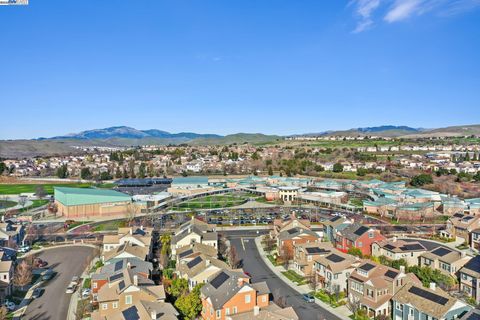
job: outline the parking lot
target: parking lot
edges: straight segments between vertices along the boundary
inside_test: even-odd
[[[80,276],[88,264],[89,259],[93,256],[93,248],[84,246],[67,246],[47,250],[39,254],[38,257],[48,262],[48,266],[56,273],[54,277],[40,286],[45,289],[39,298],[35,299],[28,305],[26,313],[22,319],[35,320],[51,320],[66,319],[70,302],[71,294],[66,294],[65,291],[70,281],[74,275]]]

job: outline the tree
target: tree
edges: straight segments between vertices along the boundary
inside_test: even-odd
[[[410,184],[413,186],[418,187],[422,186],[426,184],[431,184],[433,183],[433,179],[431,175],[429,174],[421,174],[416,176],[415,176],[411,179]]]
[[[139,167],[138,177],[143,179],[144,177],[145,179],[146,173],[146,164],[143,162],[142,162]]]
[[[26,262],[26,260],[22,260],[22,262],[16,266],[13,282],[16,286],[20,287],[22,291],[24,287],[30,284],[32,280],[32,270],[31,265]]]
[[[9,319],[8,315],[9,311],[8,310],[5,306],[1,306],[0,309],[0,320],[5,320]]]
[[[87,180],[92,179],[92,174],[89,168],[87,167],[85,167],[81,169],[80,175],[81,179],[83,179]]]
[[[343,165],[340,163],[338,162],[334,164],[333,167],[333,172],[340,173],[338,172],[343,172]]]
[[[365,176],[367,174],[367,170],[363,168],[358,168],[356,174],[359,176]]]
[[[229,252],[228,255],[228,262],[230,266],[232,269],[236,269],[240,267],[241,263],[241,261],[238,256],[238,254],[235,247],[234,246],[230,246]]]
[[[188,282],[186,279],[180,278],[175,278],[177,279],[173,279],[171,284],[169,288],[168,289],[168,293],[176,299],[183,295],[187,294],[188,292]]]
[[[102,171],[99,177],[99,180],[111,180],[112,178],[111,174],[107,171],[104,171],[103,173]]]
[[[39,186],[36,186],[35,192],[35,196],[40,199],[46,196],[47,194],[44,187],[41,185],[37,185]]]
[[[288,269],[290,262],[293,258],[293,250],[291,247],[283,246],[283,247],[280,254],[280,258],[282,262],[284,265],[285,269]]]
[[[348,254],[362,258],[363,256],[361,249],[360,249],[356,247],[352,247],[350,248],[349,248],[347,252]]]
[[[479,171],[473,176],[473,180],[477,182],[480,182],[480,171]]]
[[[269,166],[268,169],[268,175],[271,176],[273,175],[273,170],[271,166]]]
[[[175,302],[175,306],[179,311],[182,315],[184,319],[192,320],[197,318],[198,314],[202,311],[202,304],[200,296],[200,290],[203,284],[198,284],[200,285],[195,286],[193,290],[188,294],[184,294],[178,298]]]
[[[23,210],[27,201],[27,197],[22,195],[23,196],[19,196],[18,199],[18,203],[22,208]]]
[[[66,163],[58,168],[57,169],[56,174],[58,178],[64,179],[68,177],[68,169]]]
[[[0,162],[0,175],[3,174],[4,171],[6,170],[6,166],[4,162]]]
[[[164,254],[169,254],[170,250],[171,236],[170,234],[163,234],[160,238],[161,248],[161,252]]]

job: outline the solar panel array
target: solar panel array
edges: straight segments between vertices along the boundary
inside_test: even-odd
[[[363,234],[369,230],[369,228],[364,226],[361,226],[361,227],[357,229],[354,233],[355,234],[359,236],[363,235]]]
[[[421,297],[430,301],[441,305],[445,305],[448,301],[448,298],[438,295],[424,289],[418,287],[412,286],[408,291],[411,293]]]
[[[122,290],[125,288],[125,283],[123,279],[122,281],[120,281],[119,285],[119,289]]]
[[[392,270],[388,270],[385,274],[385,276],[391,279],[394,279],[398,274],[398,272]]]
[[[191,249],[188,250],[179,254],[179,258],[182,258],[189,255],[193,253],[193,250]]]
[[[457,213],[452,216],[458,218],[464,217],[463,216],[463,214],[459,213]]]
[[[419,250],[423,250],[425,248],[422,245],[417,243],[418,244],[407,244],[401,247],[402,250],[407,251]]]
[[[199,264],[202,260],[202,258],[201,257],[197,257],[187,263],[187,267],[190,268],[191,268]]]
[[[311,248],[306,248],[307,253],[311,254],[322,253],[329,252],[329,250],[326,250],[322,248],[314,247],[309,247]]]
[[[292,228],[294,229],[290,229],[287,231],[289,234],[293,234],[299,231],[298,230],[297,228]]]
[[[396,248],[396,247],[390,244],[388,244],[383,247],[389,250],[392,250]]]
[[[133,306],[129,308],[122,311],[122,312],[124,319],[133,320],[140,320],[140,317],[137,310],[136,306]]]
[[[226,273],[222,271],[222,272],[215,277],[210,283],[215,289],[218,289],[225,281],[229,279],[229,277]]]
[[[112,282],[117,280],[123,278],[123,273],[118,273],[113,275],[109,278],[109,282]]]
[[[465,320],[480,320],[480,313],[473,313],[469,315]]]
[[[114,265],[114,272],[116,272],[122,269],[123,269],[123,261],[117,261]]]
[[[446,255],[447,254],[451,253],[452,251],[443,247],[440,247],[432,251],[432,254],[442,257]]]
[[[369,271],[373,269],[374,267],[375,269],[375,265],[368,263],[365,264],[359,267],[359,269],[363,270],[368,272]]]
[[[329,220],[332,222],[334,222],[338,220],[342,218],[340,216],[336,216],[332,218]]]
[[[346,260],[342,257],[337,255],[332,253],[333,254],[328,255],[326,258],[326,259],[335,263],[336,263]]]

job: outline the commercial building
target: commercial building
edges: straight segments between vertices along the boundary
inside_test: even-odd
[[[132,203],[130,196],[114,190],[86,188],[54,187],[54,191],[55,203],[57,207],[57,214],[65,217],[74,219],[79,218],[88,218],[106,216],[126,215],[129,212],[134,212],[135,208]]]

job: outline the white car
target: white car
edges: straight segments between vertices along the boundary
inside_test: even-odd
[[[86,288],[82,290],[82,298],[87,298],[89,297],[91,293],[91,289],[87,288]]]
[[[11,302],[7,300],[4,304],[6,308],[10,311],[11,311],[15,310],[16,307],[15,303]]]
[[[75,283],[71,282],[68,286],[66,290],[67,295],[68,294],[71,294],[75,292],[76,288],[77,285]]]
[[[75,283],[73,284],[77,285],[79,284],[79,277],[77,276],[73,276],[71,282],[71,283]]]
[[[23,246],[19,248],[18,251],[20,253],[26,253],[31,250],[29,246]]]

